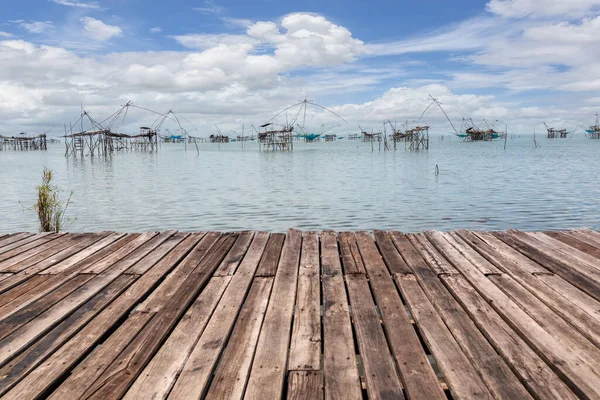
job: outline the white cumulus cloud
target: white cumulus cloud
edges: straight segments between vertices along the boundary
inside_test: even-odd
[[[86,3],[72,0],[49,0],[52,2],[56,4],[73,7],[84,8],[89,9],[100,10],[102,9],[97,3],[93,2]]]
[[[600,0],[492,0],[485,6],[488,11],[503,17],[513,18],[534,17],[559,16],[579,17],[585,15],[589,10],[600,7]]]
[[[29,22],[19,22],[20,26],[26,30],[31,33],[39,34],[48,32],[54,30],[54,24],[50,21],[33,21]]]
[[[99,20],[95,19],[91,17],[82,17],[81,22],[83,23],[85,32],[93,39],[100,41],[105,41],[110,39],[116,36],[122,36],[122,30],[120,27],[106,24]]]

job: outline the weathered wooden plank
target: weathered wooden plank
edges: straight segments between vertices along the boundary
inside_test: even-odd
[[[400,255],[388,235],[387,231],[375,230],[374,234],[379,250],[391,274],[408,274],[413,272]]]
[[[179,372],[197,339],[200,335],[229,282],[230,277],[213,277],[185,314],[167,340],[148,364],[142,373],[134,383],[125,397],[129,398],[154,399],[164,398],[171,388],[175,377]],[[54,398],[71,398],[83,392],[86,383],[91,382],[112,364],[119,354],[114,352],[109,355],[93,352],[88,358],[76,368],[68,379],[54,394]],[[130,335],[121,339],[131,343],[137,332],[130,331]],[[86,368],[94,368],[93,374],[87,373]]]
[[[155,312],[164,306],[164,299],[172,297],[183,283],[187,279],[204,257],[208,256],[210,250],[215,244],[219,237],[219,233],[215,232],[204,233],[199,234],[200,241],[191,254],[183,261],[181,266],[174,270],[148,298],[135,309],[139,311]]]
[[[364,264],[357,245],[355,235],[353,232],[339,232],[339,240],[340,252],[342,260],[342,264],[344,269],[344,274],[365,274]]]
[[[57,264],[58,263],[88,247],[100,242],[115,234],[108,232],[103,232],[96,234],[85,234],[81,236],[71,236],[68,242],[61,246],[56,246],[55,250],[60,250],[56,252],[52,252],[51,256],[47,256],[49,253],[39,253],[35,256],[29,258],[24,262],[13,266],[7,269],[7,271],[16,273],[21,272],[26,272],[30,274],[42,272],[45,269]]]
[[[438,257],[439,254],[423,234],[408,234],[405,236],[409,239],[411,246],[418,250],[421,257],[425,260],[427,264],[437,275],[444,274],[450,274],[457,273],[457,270],[453,267],[442,257]],[[398,248],[400,253],[404,255],[401,248]],[[395,242],[397,247],[398,243]]]
[[[470,232],[460,231],[459,234],[463,239],[471,237],[472,246],[491,262],[498,266],[507,266],[503,270],[516,278],[521,278],[526,279],[527,274],[535,276],[536,280],[541,282],[596,319],[600,319],[600,303],[579,289],[569,283],[560,276],[543,267],[488,232]],[[543,290],[536,287],[536,290]],[[564,272],[568,275],[568,270]],[[560,265],[559,268],[565,268]]]
[[[348,304],[336,236],[334,232],[327,231],[321,233],[321,251],[323,306],[323,328],[324,358],[323,363],[325,394],[325,399],[362,399],[362,395],[355,354],[354,344]]]
[[[49,233],[34,234],[28,233],[19,233],[9,238],[4,240],[1,244],[0,250],[0,254],[2,254],[19,247],[32,242],[49,235]]]
[[[321,350],[320,295],[320,273],[319,240],[317,232],[305,232],[303,236],[296,303],[290,349],[288,370],[320,370]]]
[[[11,248],[11,249],[0,254],[0,263],[4,262],[14,257],[25,257],[36,254],[43,245],[67,235],[64,233],[52,233],[50,234],[43,234],[37,235],[31,238],[28,238],[5,247],[5,249]]]
[[[291,327],[296,291],[297,279],[302,239],[301,231],[290,229],[287,234],[274,281],[270,302],[265,316],[258,343],[254,360],[245,394],[245,398],[251,399],[280,398],[282,395],[287,363],[288,349],[290,341]]]
[[[526,310],[544,329],[563,343],[572,349],[577,350],[593,365],[600,359],[600,350],[596,346],[600,347],[600,338],[599,333],[586,324],[578,324],[586,334],[584,335],[581,331],[577,331],[568,323],[537,297],[528,291],[509,276],[503,275],[501,276],[489,276],[490,280],[505,293],[516,303]],[[594,320],[590,318],[586,322],[591,325]],[[576,307],[571,308],[576,312]],[[567,314],[565,311],[560,313]]]
[[[0,282],[13,276],[15,274],[11,273],[0,273]]]
[[[535,278],[540,281],[558,293],[579,308],[600,322],[600,302],[589,296],[557,275],[539,275]]]
[[[94,382],[94,378],[99,375],[109,367],[117,356],[123,352],[134,340],[143,335],[144,329],[154,317],[154,313],[140,312],[134,312],[99,346],[96,347],[72,372],[69,376],[48,398],[57,400],[81,398],[89,398],[89,393],[86,397],[82,396],[88,387]],[[118,398],[118,396],[114,396],[110,398]]]
[[[0,307],[4,307],[12,302],[16,301],[20,298],[27,295],[30,292],[37,286],[48,279],[48,277],[36,275],[31,275],[28,280],[24,282],[20,285],[12,288],[1,294],[0,295]],[[8,313],[0,312],[0,320],[5,318],[9,315]]]
[[[256,276],[275,276],[285,238],[285,234],[279,233],[275,233],[270,236],[264,253],[256,272]]]
[[[290,371],[288,377],[288,383],[287,400],[314,400],[323,398],[323,377],[321,371]]]
[[[221,276],[232,275],[234,274],[247,251],[251,243],[255,233],[251,231],[240,232],[238,239],[235,244],[214,274],[214,276]]]
[[[122,250],[123,257],[119,259],[119,263],[124,263],[126,259],[132,266],[136,264],[141,259],[148,255],[160,245],[173,235],[175,231],[160,232],[162,233],[151,232],[143,233],[140,237],[124,247]],[[85,273],[100,274],[116,264],[112,259],[105,259],[81,271],[81,273]],[[124,272],[128,272],[129,268],[122,271]]]
[[[506,323],[472,287],[462,275],[443,275],[441,279],[451,291],[455,297],[464,307],[471,317],[495,348],[510,364],[520,378],[523,383],[536,398],[545,399],[572,399],[577,398],[550,368]]]
[[[493,264],[489,262],[477,252],[472,250],[460,237],[452,236],[455,234],[451,233],[434,231],[426,231],[425,236],[435,245],[443,244],[445,246],[447,241],[457,244],[454,248],[460,255],[471,262],[483,275],[497,275],[502,274],[501,270]],[[436,246],[437,250],[441,252],[440,247]],[[435,257],[435,253],[431,252]]]
[[[421,288],[414,274],[396,274],[394,277],[406,301],[412,316],[426,345],[431,352],[444,376],[453,398],[460,399],[494,399],[475,368],[466,356]]]
[[[241,310],[228,343],[224,350],[210,386],[206,399],[242,399],[249,375],[255,351],[268,303],[274,278],[270,277],[255,277],[247,298]]]
[[[324,275],[342,275],[341,258],[339,251],[336,233],[333,231],[323,231],[320,236],[321,272]]]
[[[28,275],[32,277],[22,284],[4,293],[0,294],[0,314],[4,318],[19,310],[53,290],[63,283],[71,278],[73,274],[64,273],[53,275]],[[25,286],[27,291],[18,297],[14,297],[15,290],[22,290]],[[90,244],[99,238],[82,238],[82,242]],[[31,281],[35,279],[41,279],[41,283],[31,286]]]
[[[562,295],[540,281],[536,276],[521,268],[520,264],[513,261],[496,252],[493,248],[469,232],[460,232],[460,237],[465,237],[472,249],[469,251],[477,251],[487,260],[495,265],[522,285],[533,295],[540,299],[546,305],[576,328],[590,340],[600,346],[600,322],[592,316],[582,310]],[[600,303],[588,297],[588,299],[597,305],[597,310],[600,310]],[[453,245],[466,246],[465,242],[461,243],[457,240]],[[470,250],[465,248],[463,251],[467,252]]]
[[[38,365],[68,340],[80,329],[126,289],[135,279],[133,276],[120,276],[110,285],[104,290],[95,296],[55,328],[0,369],[0,396],[13,386]]]
[[[3,247],[10,244],[21,240],[30,237],[34,235],[33,233],[25,232],[17,232],[19,233],[15,233],[3,236],[0,240],[0,251],[1,253]]]
[[[203,235],[193,235],[184,240],[181,244],[158,263],[150,270],[132,284],[129,288],[107,307],[103,310],[81,330],[46,360],[35,368],[7,393],[5,397],[15,399],[39,397],[58,380],[63,376],[103,338],[104,333],[111,329],[145,296],[155,288],[164,276],[177,266],[179,268],[189,262],[195,265],[203,258],[206,252],[201,250],[198,242]]]
[[[169,337],[132,385],[124,397],[128,399],[162,399],[166,397],[187,359],[197,340],[202,333],[217,304],[230,281],[231,276],[218,276],[211,279],[205,288],[185,314]]]
[[[595,247],[600,248],[600,237],[598,232],[593,231],[585,229],[577,229],[569,232],[570,235],[578,240],[582,241]]]
[[[0,268],[7,272],[13,272],[15,273],[23,271],[37,265],[44,260],[50,258],[54,258],[55,255],[79,243],[92,243],[107,235],[108,234],[79,234],[77,235],[68,235],[54,241],[47,243],[40,247],[48,246],[45,250],[41,251],[36,254],[25,259],[22,259],[18,256],[5,261]]]
[[[0,325],[0,347],[4,346],[5,340],[3,340],[19,328],[25,325],[30,321],[34,320],[38,316],[62,300],[70,294],[92,279],[92,276],[78,276],[66,282],[54,291],[32,303],[26,307],[14,313],[3,319]],[[10,342],[10,339],[5,341]]]
[[[437,377],[426,355],[398,293],[389,271],[402,271],[403,274],[410,269],[401,257],[386,232],[376,231],[377,247],[368,233],[360,232],[356,234],[358,243],[376,302],[383,321],[383,325],[393,356],[396,361],[402,382],[408,397],[412,399],[446,399]],[[394,265],[402,260],[400,266]]]
[[[457,232],[460,237],[481,253],[481,251],[485,251],[484,257],[495,265],[500,267],[505,265],[516,266],[525,273],[534,275],[541,274],[548,274],[552,272],[502,241],[489,232],[473,232],[461,230]],[[506,267],[503,272],[507,272]]]
[[[600,280],[600,270],[586,260],[581,258],[576,253],[582,254],[578,250],[552,238],[542,234],[539,235],[534,232],[523,232],[515,230],[511,230],[506,234],[521,242],[535,248],[544,253],[545,256],[563,265],[584,275],[587,279],[592,281],[597,284]],[[589,256],[590,259],[597,261],[594,257]],[[584,258],[588,255],[583,254]]]
[[[369,399],[405,399],[400,381],[396,372],[392,357],[387,343],[371,293],[366,276],[362,274],[351,274],[346,276],[346,281],[350,306],[358,343],[359,351],[364,366],[367,391]]]
[[[214,247],[184,282],[174,295],[166,304],[149,322],[131,342],[105,370],[95,379],[97,373],[88,374],[89,381],[95,380],[88,388],[84,388],[71,386],[72,393],[79,393],[84,397],[88,398],[104,399],[108,397],[120,397],[124,395],[130,386],[150,360],[181,317],[209,280],[237,239],[237,233],[226,233],[221,235]]]
[[[498,267],[493,263],[490,262],[484,257],[476,251],[471,248],[458,234],[454,232],[448,233],[441,233],[441,235],[451,240],[453,245],[463,257],[468,260],[479,269],[479,271],[485,275],[501,275],[504,271]]]
[[[522,241],[520,237],[516,237],[503,232],[495,232],[494,234],[496,237],[528,257],[540,264],[550,271],[560,276],[564,279],[580,289],[595,299],[600,301],[600,286],[591,280],[585,275],[578,271],[554,259],[538,248],[535,243],[531,244]]]
[[[66,297],[48,309],[33,320],[24,325],[19,329],[0,341],[0,363],[11,357],[38,337],[58,323],[113,281],[125,270],[131,266],[126,258],[116,262],[114,266],[109,271],[97,276],[90,275],[91,279]],[[136,246],[141,246],[144,242],[139,240],[141,237],[127,244],[126,247],[135,242]],[[130,251],[136,250],[130,247]],[[116,253],[120,253],[120,248]],[[123,256],[122,252],[119,256]]]
[[[98,273],[117,263],[151,239],[156,236],[156,232],[147,232],[142,234],[135,234],[129,235],[114,243],[110,246],[96,253],[87,259],[83,260],[84,266],[78,265],[77,267],[78,273]],[[51,268],[54,273],[59,272],[58,268]],[[128,240],[129,236],[135,236]]]
[[[63,235],[53,240],[48,241],[21,253],[4,260],[0,262],[0,271],[11,272],[18,272],[35,263],[35,260],[44,259],[67,247],[75,240],[79,239],[81,235],[73,234],[63,234]]]
[[[571,232],[561,231],[555,232],[551,231],[543,232],[543,233],[552,238],[558,240],[583,252],[589,255],[591,255],[597,258],[600,258],[600,248],[581,240],[575,236]]]
[[[390,236],[394,244],[403,257],[414,274],[395,274],[395,279],[414,319],[424,340],[437,362],[454,397],[491,396],[490,391],[505,394],[504,390],[521,395],[518,383],[514,382],[504,363],[494,354],[494,350],[481,335],[460,306],[448,292],[437,277],[439,269],[434,269],[411,242],[409,237],[393,231]],[[435,256],[429,253],[425,256],[437,266],[442,265],[444,262],[436,251]],[[416,244],[422,244],[413,237]],[[424,246],[420,247],[425,251]]]
[[[445,257],[461,272],[486,300],[521,336],[546,362],[551,364],[554,369],[560,371],[563,378],[576,393],[594,397],[600,393],[600,381],[593,367],[589,365],[584,355],[571,349],[549,333],[527,313],[515,303],[474,266],[454,249],[451,244],[443,239],[431,236],[430,238],[439,250],[443,252]]]
[[[582,251],[574,247],[540,232],[530,232],[525,234],[534,238],[548,246],[548,248],[558,251],[557,258],[561,255],[560,259],[573,264],[579,265],[583,264],[587,267],[586,272],[589,268],[594,274],[594,276],[600,280],[600,259],[599,259],[592,255]]]
[[[172,396],[187,398],[199,398],[208,386],[210,376],[236,319],[268,240],[268,233],[258,233],[255,238],[247,254],[231,279],[205,328],[194,335],[190,335],[195,339],[186,346],[181,346],[180,350],[183,354],[177,358],[177,364],[171,367],[172,373],[166,374],[158,368],[154,369],[148,378],[144,378],[145,394],[136,396],[140,398],[147,398],[148,394],[158,398],[163,397],[169,392],[164,390],[165,386],[169,389],[173,387]]]
[[[4,282],[0,282],[0,292],[2,288],[9,291],[0,295],[0,298],[7,298],[9,301],[5,303],[0,311],[3,315],[7,316],[23,307],[42,296],[53,290],[61,284],[75,275],[77,271],[73,271],[50,275],[35,275],[34,273],[47,267],[45,265],[46,260],[27,270],[12,276]],[[38,285],[36,284],[34,288],[28,288],[27,293],[16,298],[12,297],[13,290],[19,290],[24,287],[29,287],[29,281],[37,276],[41,276],[42,283]],[[115,237],[105,241],[106,238],[101,241],[105,245],[109,244],[118,238]],[[93,248],[100,249],[95,244],[89,248]],[[96,243],[100,246],[100,242]],[[12,286],[14,289],[10,289]]]
[[[88,247],[84,245],[75,247],[71,252],[65,252],[62,259],[56,257],[51,260],[46,260],[39,264],[34,270],[27,270],[32,273],[49,274],[56,274],[71,270],[77,270],[82,269],[102,259],[133,240],[140,236],[137,234],[133,234],[114,233]]]
[[[178,232],[170,236],[167,234],[159,235],[151,241],[148,242],[143,246],[136,250],[135,255],[136,259],[143,261],[136,262],[128,269],[123,273],[141,275],[158,262],[163,257],[185,239],[190,234],[183,232]],[[162,250],[157,251],[158,247]],[[127,256],[132,258],[133,255]]]

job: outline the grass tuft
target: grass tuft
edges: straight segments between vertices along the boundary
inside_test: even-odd
[[[42,184],[37,187],[38,196],[37,201],[31,209],[37,213],[40,226],[39,225],[40,232],[59,232],[70,225],[76,219],[67,218],[65,214],[68,207],[71,204],[72,191],[64,202],[61,198],[62,189],[52,184],[53,171],[45,167],[42,176]]]

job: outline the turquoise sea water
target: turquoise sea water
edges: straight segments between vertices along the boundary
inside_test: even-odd
[[[37,231],[36,215],[20,206],[33,204],[43,165],[53,169],[56,183],[66,191],[73,191],[72,204],[67,214],[78,219],[69,227],[69,231],[217,230],[254,230],[283,231],[290,227],[312,230],[394,229],[411,232],[433,229],[510,229],[537,230],[582,227],[600,228],[600,140],[587,139],[581,135],[568,139],[549,140],[538,136],[537,141],[542,146],[535,149],[531,135],[510,137],[505,152],[502,141],[466,143],[446,135],[442,141],[439,136],[432,136],[429,151],[407,152],[400,143],[398,151],[378,151],[379,145],[354,141],[295,143],[293,152],[261,153],[256,143],[213,144],[199,144],[199,156],[194,145],[162,144],[158,153],[119,152],[108,158],[66,159],[63,144],[51,144],[47,152],[0,151],[0,232]]]

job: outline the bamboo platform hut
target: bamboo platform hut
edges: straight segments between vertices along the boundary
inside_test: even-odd
[[[426,125],[418,125],[408,129],[408,123],[406,124],[406,128],[403,130],[397,128],[388,120],[389,125],[392,127],[392,140],[394,144],[394,151],[396,148],[397,143],[405,143],[405,149],[413,150],[428,149],[429,143],[429,132],[430,126]]]
[[[362,141],[365,142],[381,142],[382,140],[382,133],[380,132],[373,132],[369,133],[364,131],[362,133]]]
[[[353,141],[361,139],[361,135],[354,133],[356,134],[351,134],[347,136],[347,140],[351,140]]]
[[[545,123],[544,124],[547,130],[547,138],[550,139],[563,138],[567,138],[569,133],[566,129],[557,129],[550,127]]]
[[[485,128],[476,125],[471,118],[467,119],[463,119],[463,124],[461,129],[463,132],[456,135],[466,141],[491,141],[500,138],[504,132],[499,132],[489,125]]]
[[[108,155],[114,152],[127,151],[158,151],[158,136],[157,131],[148,127],[140,127],[139,134],[132,135],[113,132],[109,129],[105,129],[92,131],[85,131],[64,135],[65,141],[65,156],[71,157],[90,155]]]
[[[405,137],[404,138],[405,148],[411,150],[428,149],[429,145],[429,125],[420,125],[422,126],[417,126],[404,132]]]
[[[281,129],[274,129],[274,124],[270,122],[264,124],[259,127],[259,131],[257,136],[260,144],[259,149],[266,151],[289,151],[293,150],[294,128],[293,126],[285,126]]]
[[[212,143],[228,143],[231,141],[230,140],[229,136],[220,134],[214,135],[215,134],[211,134],[209,137],[209,142]]]
[[[494,139],[499,137],[498,133],[492,129],[486,129],[486,130],[475,127],[468,127],[465,131],[463,138],[467,141],[490,141]]]
[[[589,127],[589,129],[586,129],[587,137],[589,138],[596,139],[600,139],[600,126],[598,125],[593,126]]]
[[[337,140],[337,135],[335,134],[328,134],[324,136],[325,142],[332,142]]]
[[[321,137],[329,141],[336,137],[335,135],[325,135],[325,133],[338,126],[339,124],[323,130],[319,133],[310,133],[306,128],[306,120],[308,105],[313,106],[323,110],[335,116],[345,123],[348,123],[345,119],[327,108],[315,103],[311,100],[304,99],[297,103],[284,109],[276,114],[266,123],[260,126],[257,134],[261,149],[268,150],[293,150],[293,140],[303,140],[306,142],[313,142],[320,141]],[[275,129],[274,119],[286,112],[286,120],[285,124],[281,124],[282,129]],[[296,108],[293,118],[289,121],[287,117],[287,112]],[[299,132],[294,134],[294,127],[298,128]]]
[[[23,132],[16,136],[6,136],[0,135],[0,150],[28,151],[31,150],[47,150],[47,138],[46,134],[40,134],[36,136],[28,136]]]
[[[588,138],[595,139],[600,139],[600,117],[597,113],[596,116],[596,120],[595,125],[589,126],[585,131]]]
[[[80,118],[73,124],[65,125],[65,157],[72,157],[94,155],[103,156],[122,151],[138,151],[151,152],[158,151],[159,139],[165,142],[181,141],[185,143],[188,136],[187,132],[180,124],[178,116],[171,110],[165,114],[160,113],[135,105],[131,102],[127,102],[124,106],[102,121],[96,121],[89,112],[82,108]],[[123,123],[130,108],[137,108],[158,115],[151,126],[141,126],[137,134],[118,133],[113,130],[113,125],[122,118]],[[162,126],[167,119],[175,121],[183,135],[160,136],[159,132]],[[90,127],[85,130],[84,125]],[[166,132],[171,133],[167,128]]]

